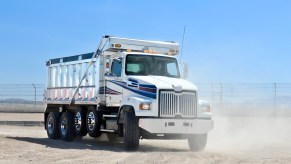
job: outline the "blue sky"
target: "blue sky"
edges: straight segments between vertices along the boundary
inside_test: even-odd
[[[266,0],[256,1],[252,0],[230,1],[223,0],[219,1],[153,1],[89,1],[66,0],[60,1],[52,0],[48,1],[28,0],[24,1],[8,0],[0,0],[0,84],[46,83],[46,72],[45,61],[51,58],[74,55],[94,51],[102,35],[106,34],[123,37],[156,40],[173,40],[181,43],[184,25],[186,24],[186,30],[182,60],[187,61],[189,65],[190,79],[195,82],[277,82],[291,82],[291,43],[291,1],[284,0],[270,1]]]

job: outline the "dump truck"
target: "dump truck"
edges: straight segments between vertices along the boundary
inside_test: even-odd
[[[141,139],[188,139],[190,151],[200,151],[204,149],[207,141],[207,134],[213,127],[212,115],[209,103],[198,99],[198,88],[194,84],[187,80],[187,65],[178,62],[176,56],[179,52],[179,44],[171,41],[156,41],[122,38],[110,36],[103,36],[95,52],[59,58],[51,59],[46,62],[47,70],[47,86],[44,98],[46,106],[44,117],[45,128],[50,139],[62,139],[66,141],[72,141],[78,136],[85,136],[98,137],[103,133],[112,133],[119,137],[123,137],[124,145],[127,150],[137,150]]]

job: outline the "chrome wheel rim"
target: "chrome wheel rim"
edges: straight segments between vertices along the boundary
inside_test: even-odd
[[[80,131],[79,130],[81,129],[82,122],[81,118],[81,114],[82,113],[78,112],[77,113],[75,116],[75,126],[76,130]]]
[[[67,119],[62,119],[61,124],[61,132],[64,137],[66,135],[67,127]]]
[[[53,126],[54,128],[54,123],[52,118],[49,118],[47,125],[48,133],[51,134],[52,134],[54,129]]]
[[[93,131],[92,130],[94,129],[95,123],[95,117],[93,112],[89,112],[88,117],[88,121],[87,119],[88,123],[87,122],[89,130]]]

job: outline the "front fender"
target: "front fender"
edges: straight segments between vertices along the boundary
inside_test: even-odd
[[[131,96],[123,99],[121,107],[122,106],[132,106],[134,109],[136,116],[158,116],[158,109],[155,104],[156,104],[154,100],[152,99],[145,98],[143,97]],[[139,105],[143,103],[150,104],[150,109],[148,110],[141,110],[139,109]]]

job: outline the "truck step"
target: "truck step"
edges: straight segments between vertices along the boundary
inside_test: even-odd
[[[117,115],[103,115],[103,117],[112,118],[117,118]]]
[[[117,132],[117,130],[109,129],[100,129],[101,132],[113,133]]]

